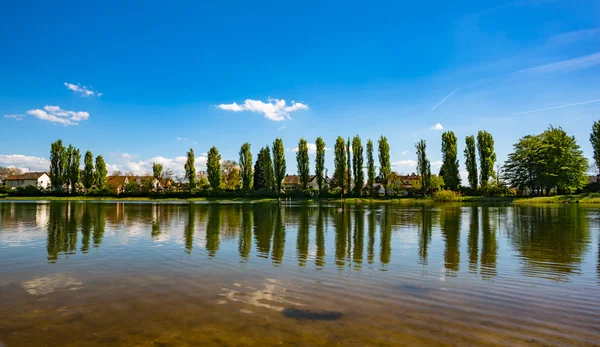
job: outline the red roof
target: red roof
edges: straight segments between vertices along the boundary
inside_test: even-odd
[[[38,179],[45,174],[47,173],[45,172],[29,172],[19,175],[14,175],[6,177],[6,181],[19,180],[36,180]]]

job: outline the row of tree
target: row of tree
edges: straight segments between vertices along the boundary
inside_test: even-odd
[[[95,158],[95,163],[91,151],[86,151],[84,158],[84,166],[83,170],[80,169],[81,161],[80,149],[75,148],[70,144],[66,148],[60,139],[51,144],[49,174],[52,185],[55,189],[63,189],[63,187],[72,192],[79,191],[82,186],[87,190],[94,186],[100,189],[104,188],[106,182],[107,170],[105,162],[101,154]]]

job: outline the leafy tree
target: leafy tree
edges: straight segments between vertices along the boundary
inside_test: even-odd
[[[81,169],[80,171],[81,155],[79,149],[73,149],[71,152],[70,162],[69,169],[69,176],[72,192],[75,193],[77,184],[80,183],[80,175]]]
[[[349,137],[346,143],[346,149],[347,169],[346,177],[347,179],[347,190],[350,194],[352,187],[351,183],[352,179],[352,172],[351,153],[350,148],[351,144],[350,139]]]
[[[248,190],[252,185],[252,174],[253,176],[252,164],[253,160],[251,150],[251,145],[248,143],[244,143],[241,148],[239,154],[239,161],[240,175],[243,189]]]
[[[594,162],[597,172],[597,177],[600,178],[600,121],[594,121],[592,128],[592,131],[590,135],[590,141],[592,145],[593,151],[593,158]]]
[[[67,186],[67,190],[69,190],[74,187],[74,186],[71,181],[71,175],[70,175],[72,164],[72,156],[74,148],[70,143],[66,150],[65,154],[66,158],[66,165],[64,168],[63,174],[64,176],[63,181],[66,185]]]
[[[285,176],[286,172],[286,168],[285,151],[282,139],[278,138],[274,141],[272,150],[273,152],[273,163],[275,184],[278,192],[279,194],[281,191],[283,180]]]
[[[366,151],[367,149],[367,184],[369,188],[369,193],[372,194],[374,187],[376,173],[375,169],[373,149],[373,142],[369,139],[367,142]]]
[[[340,135],[336,140],[335,146],[334,171],[334,178],[337,183],[341,188],[342,195],[344,192],[344,184],[346,173],[346,152],[344,139]]]
[[[308,146],[307,142],[304,138],[300,138],[298,146],[298,150],[296,154],[298,174],[300,179],[301,184],[303,189],[307,189],[308,185],[309,177],[309,165]]]
[[[442,134],[442,151],[443,163],[441,169],[443,172],[444,185],[452,190],[457,190],[461,180],[459,174],[459,162],[457,158],[457,139],[455,135],[452,131],[447,131]]]
[[[22,170],[14,167],[0,167],[0,179],[3,180],[7,178],[9,176],[20,175],[22,174]]]
[[[219,189],[221,184],[222,177],[221,176],[221,167],[220,160],[221,162],[221,157],[216,147],[213,146],[208,152],[207,165],[208,180],[210,185],[212,189]]]
[[[107,172],[107,170],[105,162],[102,156],[100,155],[96,157],[95,164],[95,182],[98,189],[103,189],[106,182]]]
[[[162,164],[153,162],[152,164],[153,176],[155,179],[159,180],[162,178],[163,172],[163,166]]]
[[[239,189],[241,182],[241,174],[240,176],[241,171],[240,166],[234,161],[228,160],[224,160],[221,165],[222,187],[225,189]]]
[[[464,151],[465,159],[465,164],[468,174],[468,178],[469,184],[472,189],[476,190],[478,185],[478,179],[477,168],[476,153],[475,136],[468,136],[465,138],[466,146]]]
[[[360,195],[364,182],[363,159],[363,148],[360,137],[357,134],[353,139],[352,143],[353,161],[354,186],[355,194]]]
[[[386,137],[381,136],[379,140],[379,149],[380,179],[385,191],[386,196],[387,194],[387,187],[388,177],[391,171],[390,150],[388,142]]]
[[[325,163],[325,153],[326,145],[322,138],[318,137],[316,140],[316,149],[315,170],[316,178],[319,191],[320,194],[324,187],[325,179],[324,175]]]
[[[190,149],[187,153],[187,158],[186,162],[184,166],[185,174],[185,179],[187,180],[188,184],[189,191],[192,192],[196,187],[196,178],[195,159],[194,151],[191,147]]]
[[[84,160],[83,181],[83,185],[84,185],[86,189],[89,189],[93,186],[95,177],[94,166],[94,161],[93,156],[91,151],[87,151],[85,154]]]
[[[421,176],[421,190],[423,195],[426,196],[428,191],[430,187],[431,177],[430,161],[427,159],[426,150],[426,144],[425,140],[422,140],[416,144],[417,153],[417,174]]]
[[[484,187],[489,183],[489,179],[495,177],[494,165],[496,160],[496,155],[494,149],[494,141],[492,137],[488,132],[484,131],[479,131],[477,138],[477,145],[479,154],[480,166],[480,182],[482,187]]]
[[[62,145],[62,140],[59,139],[55,142],[51,144],[50,163],[49,175],[51,180],[52,185],[55,189],[60,190],[65,182],[65,177],[68,175],[67,156],[66,148]]]
[[[266,146],[259,151],[256,162],[254,168],[254,190],[267,189],[272,189],[273,185],[273,164],[272,164],[269,146]]]

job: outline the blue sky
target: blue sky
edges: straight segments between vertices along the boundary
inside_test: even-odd
[[[77,147],[103,155],[112,168],[139,173],[149,171],[152,161],[159,161],[179,172],[183,167],[182,157],[190,147],[194,148],[200,170],[203,163],[202,153],[217,145],[224,159],[237,160],[240,144],[250,141],[255,157],[259,148],[281,136],[287,149],[288,173],[296,172],[294,149],[302,136],[312,143],[320,135],[331,148],[337,136],[388,137],[395,171],[406,173],[414,171],[415,142],[425,138],[434,170],[438,169],[442,130],[453,130],[459,139],[460,163],[464,170],[464,137],[485,129],[493,135],[500,164],[521,136],[543,131],[548,125],[561,126],[576,139],[590,158],[589,132],[593,121],[600,118],[600,2],[595,1],[434,1],[421,3],[332,1],[276,2],[219,1],[71,2],[5,2],[0,13],[0,77],[0,165],[46,170],[50,143],[58,138]],[[332,173],[333,153],[328,151],[326,163]]]

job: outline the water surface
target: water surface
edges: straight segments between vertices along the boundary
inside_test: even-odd
[[[413,207],[386,205],[183,204],[65,202],[32,203],[1,202],[0,213],[0,342],[7,346],[192,345],[278,345],[592,345],[600,342],[600,209],[572,205],[539,207],[446,205]]]

